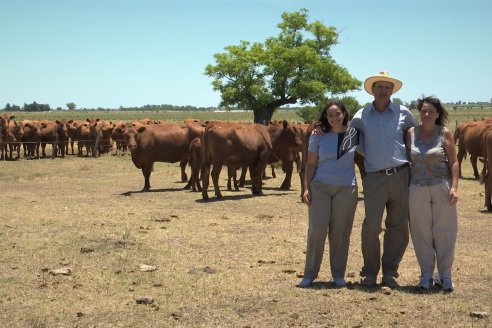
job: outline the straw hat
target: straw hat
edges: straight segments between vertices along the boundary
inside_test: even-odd
[[[367,92],[372,95],[373,95],[372,89],[372,85],[376,82],[383,81],[392,83],[394,87],[393,88],[393,94],[397,92],[402,86],[402,82],[394,78],[390,77],[389,73],[386,71],[382,71],[377,74],[366,79],[364,83],[364,87]]]

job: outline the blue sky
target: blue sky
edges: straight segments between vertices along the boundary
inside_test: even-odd
[[[340,31],[339,42],[331,52],[334,59],[360,81],[384,69],[403,81],[403,87],[395,96],[407,102],[423,95],[435,95],[445,102],[466,101],[490,101],[492,97],[492,38],[492,0],[346,0],[342,1],[256,0],[0,0],[0,109],[7,103],[21,105],[32,102],[47,103],[53,108],[73,102],[80,108],[139,106],[150,104],[192,105],[201,107],[218,106],[221,94],[212,91],[211,78],[204,75],[205,65],[214,63],[214,54],[224,51],[225,46],[236,44],[241,40],[263,42],[268,36],[277,36],[281,13],[309,9],[309,21],[319,20],[326,25],[337,27]],[[353,94],[361,104],[371,100],[371,97],[362,90]]]

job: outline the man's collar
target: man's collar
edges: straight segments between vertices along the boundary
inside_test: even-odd
[[[383,112],[388,111],[386,110],[394,111],[396,108],[397,104],[394,103],[390,101],[387,107]],[[370,109],[372,111],[376,111],[375,107],[375,103],[374,100],[371,104]]]

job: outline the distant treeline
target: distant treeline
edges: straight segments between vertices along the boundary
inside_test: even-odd
[[[39,104],[35,102],[31,103],[33,104],[26,104],[21,108],[20,106],[16,105],[10,105],[8,102],[2,110],[5,111],[9,112],[14,111],[37,112],[52,111],[49,104]]]
[[[51,108],[49,104],[40,104],[36,102],[31,103],[33,104],[25,104],[21,107],[17,105],[7,103],[1,110],[9,112],[21,111],[28,112],[36,112],[59,111],[67,110],[86,111],[206,111],[217,110],[217,107],[207,107],[183,106],[176,106],[168,104],[156,105],[146,105],[139,107],[125,107],[121,106],[118,108],[104,108],[100,107],[96,108],[83,108],[77,109],[74,103],[68,103],[66,108],[56,107],[58,108]]]
[[[154,105],[146,105],[139,107],[127,107],[121,106],[118,108],[104,108],[100,107],[96,108],[76,108],[75,103],[67,103],[67,108],[63,108],[59,107],[55,108],[51,108],[49,104],[42,104],[34,102],[30,104],[23,103],[25,104],[21,107],[14,104],[7,103],[0,111],[11,112],[38,112],[61,111],[65,111],[69,110],[74,111],[147,111],[152,112],[161,111],[200,112],[221,110],[221,108],[215,107],[197,107],[188,105],[186,106],[177,106],[168,104]],[[470,102],[466,103],[467,102],[446,103],[447,110],[476,109],[484,109],[488,110],[492,107],[492,103],[486,102],[478,102],[474,103]],[[406,104],[396,97],[393,102],[406,105],[409,109],[416,109],[416,100]],[[286,108],[279,108],[279,110],[286,109],[284,110],[304,111],[312,106],[297,107],[295,106],[286,106]],[[351,109],[351,112],[361,107],[358,103],[354,103]],[[243,110],[240,108],[235,108],[232,110]],[[341,100],[346,101],[346,99]]]
[[[139,107],[127,107],[121,106],[118,108],[105,108],[101,107],[93,108],[76,108],[75,103],[68,103],[66,108],[56,107],[58,108],[53,108],[48,104],[41,104],[34,102],[31,104],[25,104],[21,107],[17,105],[6,104],[0,111],[13,112],[38,112],[61,111],[66,111],[70,110],[77,111],[138,111],[147,111],[151,112],[162,111],[179,111],[183,112],[196,111],[211,111],[226,110],[218,107],[197,107],[188,105],[186,106],[177,106],[168,104],[154,105],[146,105]],[[280,110],[284,109],[289,110],[299,110],[301,107],[290,106],[286,108],[279,108]],[[232,110],[236,111],[245,110],[240,108],[233,108]]]

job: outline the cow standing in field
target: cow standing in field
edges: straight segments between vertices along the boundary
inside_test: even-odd
[[[489,130],[483,133],[482,139],[483,159],[483,167],[482,172],[480,176],[480,183],[484,185],[484,196],[485,200],[484,204],[488,211],[492,211],[492,203],[491,199],[492,195],[492,130]],[[491,156],[491,159],[488,159],[488,156]]]
[[[470,154],[470,160],[473,170],[475,179],[479,179],[479,175],[477,167],[477,161],[478,157],[482,157],[484,153],[484,144],[483,139],[485,132],[492,129],[492,119],[486,118],[480,121],[464,123],[464,124],[460,129],[458,136],[458,152],[457,156],[459,165],[460,177],[462,177],[461,165],[462,161],[466,156],[466,152]]]
[[[210,123],[206,126],[201,140],[202,142],[202,195],[203,199],[208,199],[207,189],[209,184],[209,175],[211,175],[215,191],[215,195],[219,198],[223,197],[219,188],[218,179],[223,165],[234,167],[240,167],[244,165],[248,165],[250,172],[252,187],[252,193],[255,195],[262,195],[262,174],[266,166],[269,157],[273,150],[285,145],[298,146],[302,143],[292,127],[288,125],[287,120],[280,124],[275,124],[267,126],[256,124],[228,123],[222,122]],[[211,173],[210,166],[213,166]]]
[[[20,156],[20,140],[23,134],[23,128],[22,123],[17,123],[15,120],[15,116],[9,116],[5,113],[0,119],[0,156],[4,161],[8,158],[13,159],[13,151],[16,150],[18,151],[17,158],[21,157]]]
[[[131,157],[133,162],[137,168],[141,169],[144,176],[144,186],[142,190],[146,191],[150,190],[150,177],[153,167],[154,162],[165,162],[172,163],[179,162],[183,163],[188,161],[190,144],[193,139],[199,137],[204,128],[191,124],[173,124],[143,125],[137,128],[132,124],[127,124],[124,131],[124,136],[131,153]]]
[[[293,171],[293,166],[295,161],[299,171],[302,164],[299,154],[302,150],[302,144],[299,146],[289,146],[285,145],[280,147],[274,151],[272,157],[276,159],[281,161],[282,165],[282,169],[285,174],[285,177],[279,189],[285,190],[289,190],[291,186],[291,183]],[[309,125],[307,124],[291,124],[298,137],[301,142],[305,138],[305,134]],[[273,166],[272,169],[272,176],[275,177],[273,172]]]
[[[280,187],[281,190],[290,190],[294,164],[295,162],[297,167],[297,172],[299,172],[302,166],[300,154],[302,150],[302,145],[297,147],[287,146],[284,145],[272,152],[268,161],[270,165],[272,178],[276,178],[275,167],[276,162],[280,162],[282,170],[285,174],[284,179]],[[302,142],[303,138],[309,124],[290,124],[293,128]],[[243,166],[241,172],[239,183],[239,187],[244,187],[247,170],[247,166]],[[230,185],[231,173],[229,173],[228,186],[228,190],[230,190]],[[276,122],[271,122],[268,124],[282,124],[281,120]],[[266,169],[263,175],[264,179],[266,176]]]
[[[7,144],[8,138],[7,134],[8,130],[8,126],[10,119],[6,114],[3,114],[0,118],[0,158],[4,160],[6,159],[7,153]]]
[[[127,146],[124,137],[123,132],[125,128],[126,124],[126,123],[122,121],[118,121],[118,122],[113,123],[113,128],[111,136],[111,139],[115,142],[116,146],[116,154],[118,151],[122,153],[120,154],[125,154],[127,151]]]
[[[86,156],[90,156],[92,152],[93,147],[95,140],[93,140],[91,135],[89,126],[90,120],[88,122],[87,120],[79,123],[76,127],[76,135],[77,147],[78,151],[77,152],[78,156],[84,156],[84,146],[86,150]]]
[[[194,192],[203,190],[200,185],[200,180],[199,176],[202,163],[201,158],[201,142],[199,137],[193,139],[190,143],[189,150],[189,162],[191,169],[191,173],[188,185],[191,187]]]
[[[9,155],[10,159],[13,159],[13,152],[17,150],[17,159],[21,158],[20,157],[21,142],[24,134],[24,128],[22,122],[17,122],[14,118],[14,116],[12,116],[9,121],[8,126],[7,134],[10,140],[8,143],[9,151]]]
[[[93,153],[93,157],[95,157],[102,153],[109,153],[112,147],[112,143],[111,134],[112,136],[114,126],[113,126],[112,122],[98,119],[94,120],[88,120],[89,124],[90,140],[94,140]]]
[[[191,142],[190,146],[189,157],[189,162],[191,169],[191,175],[188,183],[185,189],[189,189],[191,187],[194,192],[198,191],[202,191],[200,183],[200,173],[202,164],[201,155],[201,142],[200,138],[194,138]],[[228,166],[228,175],[227,190],[232,191],[232,187],[231,180],[233,180],[235,190],[238,191],[239,189],[237,177],[237,167]],[[247,166],[245,168],[247,171]]]
[[[28,159],[32,159],[36,158],[39,159],[40,155],[39,153],[41,140],[41,124],[37,121],[33,121],[26,120],[22,121],[24,129],[24,133],[22,139],[24,151],[24,157]]]
[[[57,156],[58,146],[61,151],[61,157],[64,158],[65,156],[65,152],[66,144],[68,140],[68,122],[64,119],[60,120],[52,121],[44,120],[40,121],[41,129],[41,147],[42,157],[46,157],[46,151],[45,153],[46,146],[49,142],[52,146],[52,158],[55,158]]]
[[[77,137],[77,132],[78,126],[84,121],[76,120],[69,120],[68,123],[68,141],[66,144],[66,149],[65,151],[68,156],[69,152],[69,145],[71,149],[71,154],[73,155],[75,154],[74,149],[74,143],[78,140]]]

